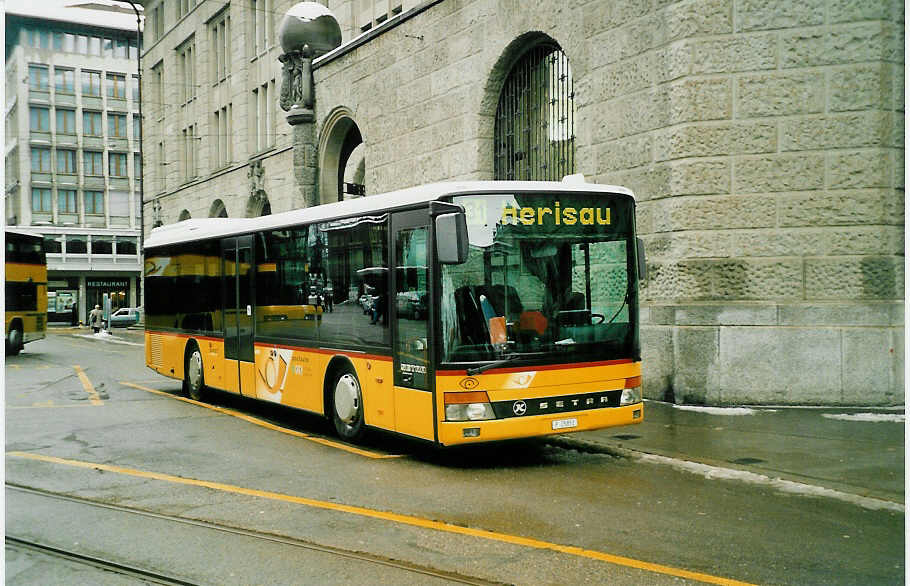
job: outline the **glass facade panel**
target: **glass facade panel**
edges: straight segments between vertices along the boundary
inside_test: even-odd
[[[65,250],[67,254],[86,254],[88,251],[88,237],[85,235],[79,235],[67,234],[65,242]]]
[[[91,238],[91,251],[93,255],[97,255],[104,254],[108,255],[113,254],[113,244],[114,240],[113,236],[93,235]]]

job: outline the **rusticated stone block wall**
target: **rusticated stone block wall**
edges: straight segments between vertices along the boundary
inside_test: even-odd
[[[532,3],[515,0],[443,0],[355,48],[316,65],[317,136],[333,109],[349,108],[366,142],[366,188],[371,194],[435,180],[493,178],[493,122],[500,84],[525,43],[544,36],[558,42],[569,58],[575,83],[577,112],[576,169],[592,181],[627,185],[639,196],[638,227],[646,243],[650,274],[642,292],[646,396],[686,402],[792,404],[891,404],[903,402],[904,198],[904,5],[898,0],[542,0]]]

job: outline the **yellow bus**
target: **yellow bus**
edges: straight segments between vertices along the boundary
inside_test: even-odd
[[[10,229],[5,229],[5,307],[6,355],[16,355],[21,351],[25,343],[45,338],[47,322],[47,267],[42,236]]]
[[[194,219],[154,229],[145,242],[146,324],[146,363],[157,373],[183,381],[185,392],[199,401],[212,388],[316,413],[331,420],[341,438],[356,442],[368,427],[446,446],[579,431],[639,423],[643,419],[637,285],[644,272],[643,248],[635,233],[634,194],[622,187],[566,182],[451,182],[421,186],[390,193],[255,218]]]

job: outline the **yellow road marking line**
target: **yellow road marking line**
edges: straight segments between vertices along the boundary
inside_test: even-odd
[[[276,431],[304,439],[330,447],[338,449],[373,459],[384,459],[401,458],[401,455],[391,454],[383,454],[361,449],[341,443],[278,426],[257,418],[252,417],[237,411],[208,404],[147,387],[137,384],[120,380],[120,384],[206,408]]]
[[[89,396],[92,405],[103,405],[103,402],[92,384],[80,366],[74,364],[73,366],[86,392]]]
[[[314,508],[345,513],[427,529],[473,537],[536,549],[552,551],[641,570],[714,584],[733,586],[751,586],[745,582],[611,554],[524,537],[487,530],[465,527],[405,514],[394,513],[361,507],[330,502],[238,486],[110,465],[94,463],[16,451],[11,451],[7,456],[70,466],[80,468],[106,471],[136,477],[207,488],[218,491],[298,504]]]
[[[22,367],[19,365],[6,363],[5,367],[15,369],[19,369]]]

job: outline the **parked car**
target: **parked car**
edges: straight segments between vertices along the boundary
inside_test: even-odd
[[[113,313],[110,318],[110,323],[111,327],[126,327],[137,324],[140,320],[141,308],[120,308]]]

